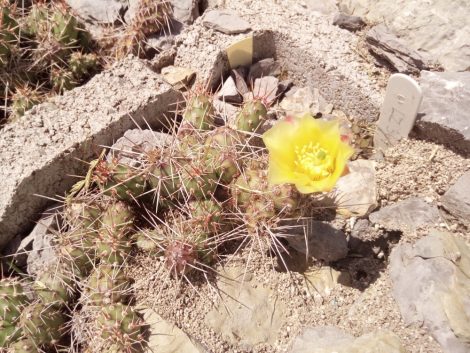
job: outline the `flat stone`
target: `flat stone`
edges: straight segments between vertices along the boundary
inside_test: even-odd
[[[42,272],[42,270],[50,266],[58,264],[58,254],[56,250],[55,241],[58,232],[61,227],[61,218],[60,209],[53,210],[44,212],[40,219],[29,236],[25,238],[32,242],[32,248],[27,257],[27,272],[31,275],[35,276]]]
[[[385,96],[374,136],[374,146],[377,151],[385,151],[386,149],[395,145],[402,139],[408,138],[409,134],[413,128],[422,99],[422,90],[416,81],[407,75],[398,73],[391,76],[388,82]]]
[[[58,195],[63,195],[77,180],[70,175],[84,175],[88,166],[82,160],[89,161],[96,157],[102,146],[109,146],[129,129],[139,126],[157,128],[168,122],[167,113],[173,111],[176,103],[184,101],[181,93],[174,90],[157,74],[142,61],[129,57],[93,78],[83,86],[51,99],[47,102],[36,106],[15,122],[7,125],[0,131],[0,164],[10,166],[1,169],[0,175],[3,180],[3,191],[0,195],[0,249],[16,235],[31,229],[40,214],[50,202],[44,197],[54,198]]]
[[[464,174],[457,180],[455,184],[451,186],[448,190],[441,198],[441,202],[445,209],[446,209],[452,214],[460,218],[465,221],[470,221],[470,171]]]
[[[118,159],[120,163],[132,166],[138,166],[140,162],[137,156],[141,156],[143,152],[148,152],[156,148],[160,148],[170,143],[174,139],[171,135],[146,129],[132,129],[125,132],[123,136],[116,141],[110,148],[107,158],[110,159],[114,158]]]
[[[336,261],[347,256],[348,248],[346,236],[342,231],[335,228],[328,223],[309,219],[301,219],[299,220],[293,220],[283,221],[283,225],[289,228],[284,228],[285,238],[290,246],[299,252],[323,261],[330,262]]]
[[[269,105],[273,103],[277,99],[277,95],[278,91],[279,81],[276,77],[270,76],[265,76],[255,80],[253,89],[253,93],[255,97],[262,97],[265,102]]]
[[[351,31],[356,31],[361,29],[366,26],[366,24],[361,17],[357,16],[348,15],[343,13],[339,13],[334,17],[333,21],[333,25],[335,25],[341,28]]]
[[[206,324],[230,343],[250,351],[256,344],[272,344],[277,340],[278,332],[282,326],[286,308],[284,303],[278,298],[275,292],[258,284],[254,287],[250,283],[250,273],[245,273],[244,267],[222,270],[223,277],[219,276],[217,280],[217,287],[221,296],[220,302],[208,313],[205,319]]]
[[[289,353],[376,353],[380,352],[387,353],[406,353],[405,349],[401,344],[399,338],[393,333],[386,330],[382,330],[367,334],[356,338],[351,335],[346,333],[338,328],[330,326],[325,326],[321,327],[310,327],[304,328],[302,332],[294,341]]]
[[[393,287],[393,295],[398,304],[404,322],[408,325],[413,324],[422,325],[429,330],[432,335],[446,353],[466,353],[470,351],[470,283],[468,279],[470,275],[470,249],[463,239],[449,233],[432,230],[429,235],[417,241],[415,245],[401,244],[392,251],[390,258],[390,271]]]
[[[246,32],[251,30],[250,24],[245,20],[238,16],[235,12],[228,10],[210,10],[204,14],[203,19],[203,25],[208,28],[211,28],[217,31],[227,34],[237,34]]]
[[[236,117],[240,110],[240,108],[229,103],[224,102],[219,100],[213,100],[213,104],[218,116],[216,117],[219,121],[216,120],[216,125],[228,125],[233,127],[237,125],[235,123],[236,121]]]
[[[389,206],[387,206],[369,215],[369,219],[372,223],[379,224],[390,230],[404,230],[415,231],[419,228],[427,226],[437,226],[441,221],[439,211],[436,206],[428,204],[425,200],[421,198],[413,197]]]
[[[304,272],[303,275],[305,279],[308,293],[313,297],[325,297],[330,295],[331,291],[340,284],[349,285],[351,281],[350,275],[347,273],[338,271],[328,266],[323,266],[320,268],[314,269],[310,269]]]
[[[366,35],[366,42],[368,43],[370,51],[378,58],[378,64],[385,62],[393,71],[403,73],[416,73],[427,67],[422,56],[417,51],[410,49],[386,27],[382,24],[379,24],[368,31]]]
[[[126,2],[115,0],[66,0],[66,3],[81,17],[89,21],[105,24],[113,24],[119,21],[124,12],[127,8]]]
[[[194,78],[197,73],[193,70],[188,68],[172,66],[169,66],[162,68],[161,73],[165,81],[171,85],[176,89],[180,89],[182,88],[189,87]]]
[[[253,83],[256,79],[261,78],[265,76],[279,76],[281,73],[281,69],[279,63],[272,58],[267,58],[259,61],[251,66],[249,71],[248,78],[248,83]]]
[[[165,320],[152,309],[148,308],[145,308],[139,311],[142,313],[145,322],[148,323],[148,331],[149,335],[148,344],[143,351],[150,353],[156,352],[163,353],[173,353],[177,352],[192,353],[202,353],[207,352],[202,345],[180,329],[175,325]]]
[[[170,0],[173,10],[173,18],[180,22],[189,25],[193,23],[200,15],[199,10],[199,0]]]
[[[454,0],[450,7],[448,0],[430,0],[425,3],[421,0],[392,1],[388,0],[340,0],[339,4],[342,11],[365,18],[371,23],[384,23],[409,47],[429,57],[429,59],[440,63],[446,71],[463,71],[468,70],[470,63],[470,48],[469,44],[470,32],[470,26],[468,26],[468,19],[470,15],[470,9],[468,0]]]
[[[217,98],[222,101],[229,103],[241,103],[243,102],[243,98],[241,94],[239,93],[236,85],[234,80],[230,75],[223,84],[221,89],[220,90],[217,94]]]
[[[338,207],[337,212],[347,217],[355,216],[362,217],[368,214],[377,207],[377,192],[375,166],[375,162],[370,160],[356,160],[348,163],[349,173],[339,179],[332,194],[332,198],[335,200]]]
[[[284,110],[288,114],[296,116],[304,114],[309,113],[314,116],[322,112],[327,105],[326,100],[321,95],[317,88],[304,87],[300,88],[298,87],[294,87],[286,93],[284,99],[279,103],[280,108]]]
[[[234,69],[231,71],[231,75],[235,82],[236,87],[238,92],[242,95],[246,94],[246,93],[250,92],[250,90],[245,79],[247,75],[247,69],[243,67],[238,67],[240,68]]]
[[[418,113],[418,119],[415,126],[416,133],[422,138],[448,145],[466,156],[470,156],[470,116],[468,112],[470,97],[470,72],[434,72],[422,71],[419,82],[423,92],[423,101],[420,109]]]

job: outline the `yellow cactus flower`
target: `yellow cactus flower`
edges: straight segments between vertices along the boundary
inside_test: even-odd
[[[330,191],[344,171],[348,160],[354,152],[353,148],[341,140],[338,121],[318,120],[309,115],[300,117],[288,117],[278,122],[270,129],[263,134],[263,140],[269,152],[269,165],[268,178],[271,185],[287,183],[295,184],[298,191],[305,194],[309,193]]]

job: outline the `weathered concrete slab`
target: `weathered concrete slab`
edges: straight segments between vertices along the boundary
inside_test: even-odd
[[[470,99],[470,72],[434,72],[422,71],[419,82],[423,93],[423,99],[421,107],[418,113],[418,119],[415,126],[416,133],[422,138],[448,145],[466,156],[470,155],[470,116],[468,112]]]
[[[182,96],[167,84],[142,61],[132,58],[128,58],[106,71],[94,77],[90,82],[83,86],[35,107],[17,122],[7,125],[0,133],[0,177],[2,181],[2,191],[0,195],[0,249],[17,234],[30,229],[49,201],[36,195],[51,197],[62,194],[77,180],[69,175],[82,175],[88,166],[79,160],[91,160],[100,150],[100,145],[109,146],[127,130],[138,124],[144,126],[143,121],[147,121],[151,127],[158,127],[166,113],[175,110],[176,103],[182,101]]]

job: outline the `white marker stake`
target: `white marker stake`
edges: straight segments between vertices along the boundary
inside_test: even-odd
[[[404,74],[393,74],[390,78],[388,83],[384,102],[381,111],[374,138],[374,145],[377,150],[383,150],[396,144],[401,139],[407,137],[413,127],[422,98],[422,91],[417,82],[410,77]]]

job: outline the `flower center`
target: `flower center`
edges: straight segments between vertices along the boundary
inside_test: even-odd
[[[311,143],[301,146],[296,146],[295,151],[296,157],[295,164],[299,171],[309,176],[313,180],[318,180],[323,179],[331,175],[334,170],[333,159],[327,151],[320,147],[318,143],[309,142]]]

